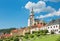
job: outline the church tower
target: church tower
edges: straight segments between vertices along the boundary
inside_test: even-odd
[[[30,13],[30,15],[28,21],[28,26],[33,26],[34,24],[34,14],[33,7]]]

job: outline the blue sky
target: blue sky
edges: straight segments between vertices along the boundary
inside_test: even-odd
[[[39,0],[0,0],[0,29],[1,29],[5,28],[3,29],[8,28],[12,28],[14,27],[18,28],[22,27],[27,26],[28,19],[30,12],[29,13],[30,9],[25,7],[27,3],[28,4],[30,1],[31,3],[31,4],[39,2]],[[60,7],[60,1],[57,2],[53,1],[55,2],[51,1],[45,1],[43,0],[43,2],[45,2],[47,8],[47,6],[51,6],[56,12],[58,12]],[[50,11],[48,12],[49,11],[45,12],[40,12],[39,10],[39,14],[37,11],[35,14],[35,19],[38,15],[39,18],[40,15],[44,15],[44,16],[50,13]],[[49,22],[49,20],[54,19],[60,18],[60,13],[59,16],[55,16],[43,18],[43,20],[46,20],[44,21]],[[40,17],[39,19],[41,19]],[[31,5],[30,4],[30,6],[31,6]]]

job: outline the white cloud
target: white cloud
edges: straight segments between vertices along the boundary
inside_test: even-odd
[[[51,13],[44,15],[37,16],[36,18],[45,18],[55,16],[60,16],[60,8],[59,10],[52,13]]]
[[[60,2],[60,0],[42,0],[45,1],[56,2]]]
[[[56,16],[60,16],[60,9],[57,11],[53,8],[50,6],[46,6],[46,3],[44,1],[40,1],[36,3],[32,2],[29,1],[25,6],[25,8],[30,10],[30,12],[33,6],[33,8],[35,13],[46,12],[50,12],[48,14],[44,15],[37,16],[37,18],[43,18]]]
[[[46,3],[44,1],[40,1],[36,3],[32,2],[29,1],[25,6],[25,8],[31,10],[33,6],[33,8],[35,13],[44,12],[54,12],[56,10],[50,6],[46,6]]]

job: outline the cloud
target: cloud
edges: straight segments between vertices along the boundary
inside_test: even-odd
[[[43,0],[41,1],[45,1],[56,2],[60,2],[60,0]]]
[[[29,1],[25,6],[25,8],[30,10],[30,12],[33,7],[35,13],[46,12],[54,12],[56,10],[50,6],[46,6],[46,3],[44,1],[40,1],[36,3],[32,2]]]
[[[44,18],[56,16],[60,16],[60,8],[59,10],[52,13],[51,13],[44,15],[37,16],[36,18]]]
[[[38,1],[37,3],[31,2],[29,1],[25,6],[25,8],[30,10],[30,12],[33,7],[35,13],[46,12],[48,12],[48,14],[44,15],[37,16],[36,18],[44,18],[56,16],[60,16],[60,9],[57,11],[53,8],[51,6],[47,6],[45,2],[43,1]],[[47,0],[47,1],[48,1],[49,0]]]

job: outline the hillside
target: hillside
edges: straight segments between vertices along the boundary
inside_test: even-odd
[[[56,41],[59,37],[60,35],[46,35],[44,36],[36,37],[28,39],[29,40],[25,39],[22,41]]]

